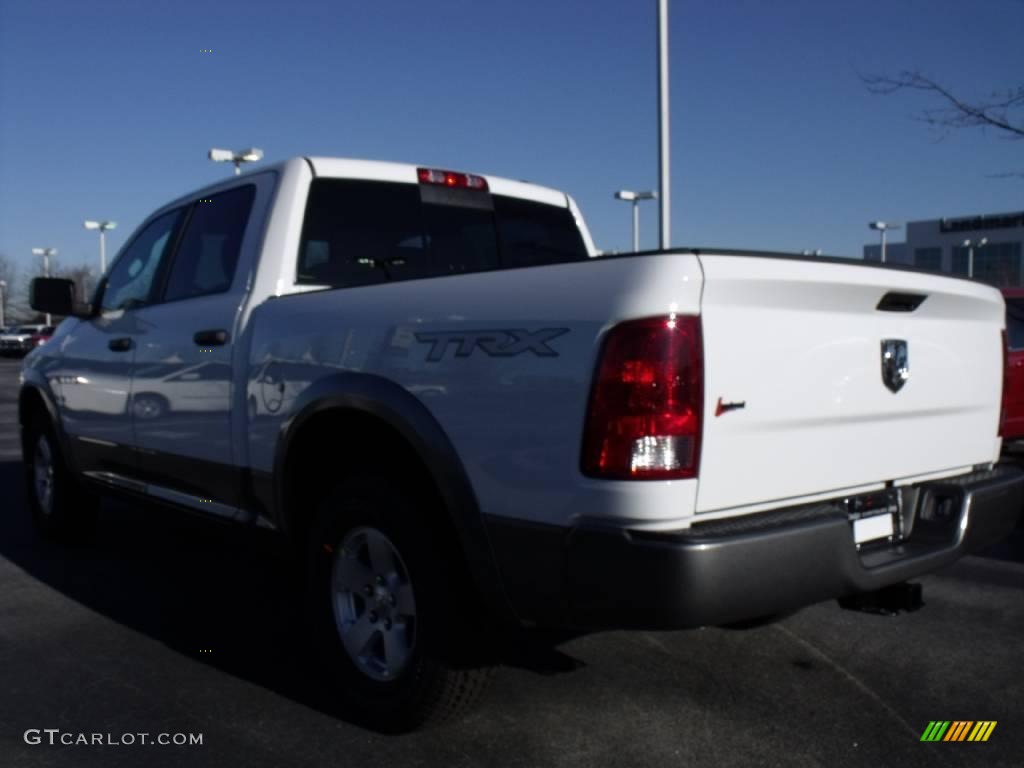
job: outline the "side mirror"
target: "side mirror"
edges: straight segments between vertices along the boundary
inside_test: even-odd
[[[33,278],[30,287],[30,305],[33,310],[54,315],[84,317],[90,315],[90,306],[75,300],[75,285],[73,281],[63,278]]]

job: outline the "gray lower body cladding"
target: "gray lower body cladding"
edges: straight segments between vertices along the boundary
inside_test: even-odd
[[[492,516],[485,519],[507,593],[517,615],[529,624],[587,629],[676,629],[722,624],[764,617],[825,600],[874,590],[929,573],[1008,535],[1024,506],[1024,471],[1001,465],[994,469],[914,487],[912,508],[907,511],[909,534],[899,543],[856,547],[847,513],[839,502],[788,508],[731,519],[695,524],[686,530],[654,533],[589,523],[569,528],[533,524]]]

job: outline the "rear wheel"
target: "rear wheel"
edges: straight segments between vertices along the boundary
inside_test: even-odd
[[[382,478],[352,478],[339,484],[322,504],[312,530],[309,584],[310,611],[319,645],[341,699],[351,715],[376,729],[395,732],[443,721],[463,712],[483,691],[493,672],[489,659],[489,638],[453,546],[430,525],[430,511]]]
[[[96,495],[83,488],[75,481],[62,456],[54,429],[46,418],[38,417],[27,427],[23,455],[27,496],[34,525],[45,536],[61,539],[75,539],[87,536],[95,526],[98,504]]]

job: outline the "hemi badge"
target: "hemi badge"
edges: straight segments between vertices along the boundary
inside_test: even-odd
[[[728,411],[736,410],[745,408],[745,401],[731,402],[723,402],[723,398],[719,397],[715,411],[715,416],[718,417]]]

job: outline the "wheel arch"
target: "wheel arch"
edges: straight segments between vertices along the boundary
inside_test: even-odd
[[[339,372],[319,379],[303,391],[280,428],[273,472],[273,516],[278,526],[291,536],[301,536],[300,516],[289,510],[289,499],[294,497],[295,460],[318,436],[317,426],[344,420],[348,426],[358,425],[357,434],[373,435],[369,445],[383,445],[405,452],[402,458],[415,462],[436,493],[446,521],[456,536],[458,547],[471,578],[486,608],[504,619],[514,619],[507,600],[476,496],[457,452],[442,426],[421,401],[398,384],[377,375],[352,372]]]
[[[28,378],[22,385],[18,397],[18,420],[23,441],[25,437],[25,431],[31,420],[36,414],[41,414],[48,419],[56,434],[60,449],[66,462],[70,465],[72,458],[67,437],[59,416],[59,411],[52,393],[48,388],[38,382]]]

